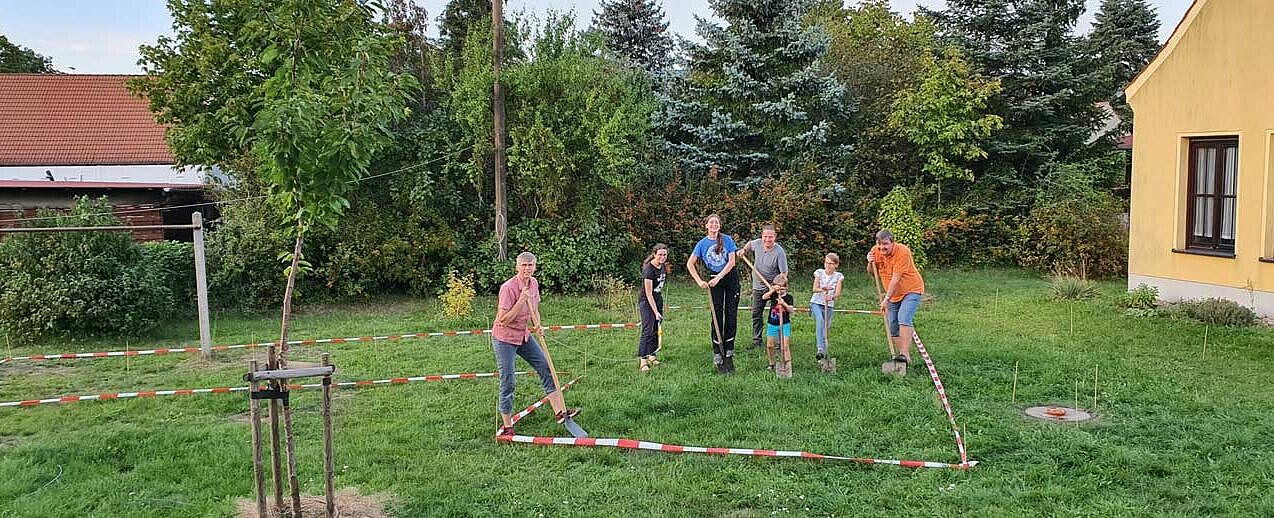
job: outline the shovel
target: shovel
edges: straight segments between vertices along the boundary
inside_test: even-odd
[[[545,340],[542,327],[534,312],[530,312],[536,329],[536,333],[539,339],[539,345],[547,361],[554,384],[554,385],[560,393],[563,389]],[[578,438],[588,437],[587,432],[575,422],[570,416],[564,418],[563,425],[572,436]]]

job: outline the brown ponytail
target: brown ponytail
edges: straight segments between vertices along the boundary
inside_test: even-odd
[[[716,239],[715,251],[719,254],[724,253],[723,232],[719,230],[718,235]],[[705,220],[705,224],[710,220],[714,218],[718,219],[719,223],[721,221],[721,217],[717,214],[710,214]]]
[[[643,267],[651,262],[654,258],[658,251],[663,250],[668,250],[668,246],[663,243],[657,243],[651,249],[648,256],[643,260],[642,265]],[[670,262],[666,261],[664,267],[666,269],[668,269],[670,265]]]

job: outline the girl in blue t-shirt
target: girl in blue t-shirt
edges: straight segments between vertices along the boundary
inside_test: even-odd
[[[740,289],[738,274],[735,270],[737,245],[731,237],[721,233],[721,217],[713,213],[705,220],[707,235],[697,243],[685,267],[700,287],[709,290],[712,319],[711,339],[714,355],[713,360],[719,374],[729,374],[735,371],[733,361],[735,336],[737,329],[737,311]],[[701,261],[712,277],[705,281],[700,275],[697,265]]]

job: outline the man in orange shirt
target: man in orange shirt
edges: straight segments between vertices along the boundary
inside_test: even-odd
[[[867,255],[869,272],[873,262],[885,287],[885,293],[880,302],[880,307],[886,314],[890,336],[900,354],[893,360],[909,364],[910,360],[909,353],[914,331],[914,316],[919,307],[924,290],[924,282],[914,263],[911,251],[906,245],[895,243],[893,234],[887,230],[881,230],[876,235],[876,244]]]

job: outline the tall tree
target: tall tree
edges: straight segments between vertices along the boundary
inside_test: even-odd
[[[884,193],[897,184],[920,178],[919,172],[924,164],[914,146],[888,122],[897,94],[917,87],[934,59],[936,45],[934,26],[928,18],[921,17],[911,20],[891,10],[887,0],[864,0],[855,6],[845,6],[838,0],[823,0],[812,11],[806,23],[821,26],[830,35],[831,43],[827,55],[821,60],[823,68],[840,80],[855,97],[856,112],[846,122],[849,127],[848,136],[855,145],[848,161],[847,174],[856,183]]]
[[[840,168],[849,148],[835,143],[834,134],[841,130],[840,123],[851,111],[844,85],[820,67],[820,60],[827,52],[829,40],[821,28],[802,24],[812,4],[807,0],[710,0],[709,5],[727,23],[724,27],[698,18],[697,32],[705,43],[689,45],[689,69],[684,78],[667,88],[657,120],[669,151],[677,157],[684,172],[703,175],[715,167],[728,178],[749,183],[789,170],[814,171],[829,174]]]
[[[469,36],[470,30],[475,24],[489,26],[492,18],[492,0],[450,0],[444,8],[439,18],[439,31],[446,54],[454,58],[459,58],[464,51],[466,38]]]
[[[285,293],[282,334],[286,344],[292,291],[301,260],[304,232],[315,226],[333,227],[348,204],[345,196],[368,168],[374,154],[391,141],[388,125],[406,115],[405,101],[412,85],[411,77],[393,72],[388,64],[401,40],[391,37],[388,28],[376,22],[373,10],[353,0],[314,2],[306,0],[243,0],[209,3],[198,0],[169,0],[175,39],[163,35],[155,45],[143,45],[141,62],[148,75],[130,83],[134,90],[146,96],[159,121],[168,125],[168,140],[180,163],[223,166],[242,174],[247,165],[279,210],[280,219],[295,235]],[[208,135],[221,136],[207,143],[199,140]]]
[[[4,35],[0,35],[0,73],[55,73],[51,59],[41,55],[29,48],[13,43]]]
[[[976,73],[1000,80],[1003,89],[987,102],[991,112],[1003,118],[1004,127],[987,144],[990,169],[981,175],[988,195],[995,194],[995,200],[1017,204],[1027,200],[1003,196],[1004,188],[1031,188],[1037,184],[1043,165],[1052,161],[1068,161],[1083,150],[1096,125],[1098,116],[1096,106],[1100,83],[1094,63],[1085,56],[1073,31],[1084,4],[1083,0],[948,0],[946,11],[926,13],[936,19],[943,40],[957,46],[963,53]]]
[[[1159,49],[1158,32],[1160,28],[1160,21],[1155,10],[1144,0],[1103,0],[1099,10],[1096,14],[1093,29],[1086,41],[1087,50],[1096,61],[1102,73],[1101,97],[1110,101],[1122,120],[1121,131],[1131,130],[1131,112],[1123,98],[1122,90],[1149,62]]]
[[[890,125],[916,147],[924,161],[923,170],[935,179],[973,179],[972,171],[967,167],[967,163],[988,156],[979,144],[994,131],[1002,127],[1000,116],[984,113],[987,98],[999,91],[999,83],[971,76],[966,63],[955,49],[949,49],[941,60],[926,59],[929,70],[916,88],[899,92],[888,120]]]
[[[595,10],[591,28],[602,35],[608,48],[622,59],[640,68],[653,72],[667,68],[672,61],[673,41],[668,31],[668,22],[661,6],[654,0],[602,0],[600,12]]]

